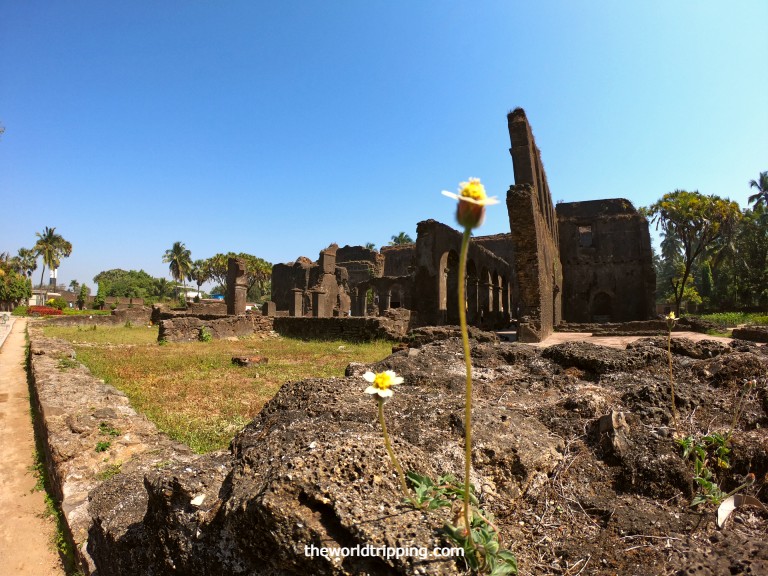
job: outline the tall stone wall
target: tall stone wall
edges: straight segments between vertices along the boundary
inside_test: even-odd
[[[549,335],[562,318],[561,294],[563,279],[559,253],[559,241],[556,217],[539,151],[524,111],[519,108],[508,114],[508,125],[511,143],[510,153],[512,157],[516,185],[511,186],[507,194],[507,204],[512,239],[514,244],[514,267],[518,292],[517,313],[519,321],[518,340],[524,342],[541,341]]]
[[[558,204],[557,210],[560,244],[560,255],[563,268],[563,315],[566,322],[622,322],[651,319],[655,314],[655,293],[656,277],[653,265],[651,245],[647,219],[640,214],[627,199],[610,199]]]
[[[381,253],[384,258],[384,270],[383,275],[395,277],[408,275],[412,271],[411,269],[414,263],[416,244],[405,244],[407,245],[385,246],[381,248]]]

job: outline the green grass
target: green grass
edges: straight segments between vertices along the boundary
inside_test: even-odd
[[[699,316],[701,319],[717,323],[729,327],[735,327],[741,324],[745,324],[768,325],[768,315],[757,313],[731,312],[723,312],[719,313],[707,314]]]
[[[286,381],[293,381],[314,377],[342,377],[346,366],[352,361],[369,362],[379,361],[391,353],[392,342],[353,343],[338,341],[306,341],[290,338],[242,339],[236,342],[217,340],[209,342],[169,343],[160,347],[157,342],[157,328],[99,326],[96,330],[49,326],[44,328],[46,335],[73,341],[78,360],[88,367],[94,374],[127,394],[133,407],[146,415],[162,430],[199,453],[225,448],[236,432],[249,422]],[[234,366],[231,361],[232,356],[260,356],[269,358],[268,363],[244,367]]]

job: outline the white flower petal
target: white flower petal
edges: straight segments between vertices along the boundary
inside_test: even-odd
[[[367,394],[377,394],[379,393],[379,389],[373,386],[369,386],[364,392]]]
[[[404,382],[404,378],[402,377],[398,376],[396,377],[395,377],[392,383],[392,385],[396,385],[401,384]]]
[[[385,390],[378,390],[378,393],[380,397],[387,398],[393,396],[393,392],[390,388]]]
[[[362,375],[364,379],[369,382],[373,383],[375,380],[375,376],[376,376],[373,372],[369,371]]]

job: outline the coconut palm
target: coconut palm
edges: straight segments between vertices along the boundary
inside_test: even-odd
[[[172,278],[177,282],[181,281],[186,290],[185,281],[192,268],[191,251],[181,242],[175,242],[170,250],[166,251],[162,261],[169,264],[169,268]]]
[[[72,251],[72,245],[59,234],[55,233],[55,228],[50,228],[46,227],[43,233],[36,233],[38,239],[33,249],[37,256],[42,256],[43,264],[40,285],[42,288],[45,269],[46,265],[52,270],[56,270],[59,266],[62,257],[69,257]]]
[[[209,280],[208,270],[206,264],[206,260],[194,260],[187,276],[188,281],[196,282],[198,294],[202,285]]]
[[[18,251],[17,255],[14,259],[19,273],[30,277],[37,267],[37,254],[34,249],[20,248]]]
[[[755,188],[759,191],[748,198],[748,203],[751,204],[754,202],[756,206],[763,204],[768,206],[768,170],[760,173],[758,180],[751,180],[749,184],[751,188]]]
[[[400,245],[413,243],[412,239],[406,232],[401,232],[397,235],[393,235],[388,245]]]

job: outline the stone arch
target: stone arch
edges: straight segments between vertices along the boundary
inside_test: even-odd
[[[492,299],[491,294],[492,287],[490,273],[484,266],[481,270],[479,277],[479,308],[481,316],[487,315],[491,310]]]
[[[469,259],[467,262],[466,273],[466,300],[467,322],[474,325],[479,319],[478,287],[478,276],[476,266],[473,260]]]

